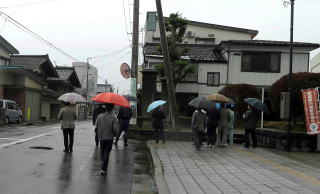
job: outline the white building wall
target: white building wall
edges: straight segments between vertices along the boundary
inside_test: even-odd
[[[198,76],[199,92],[199,96],[202,96],[210,94],[217,93],[225,86],[226,82],[227,64],[219,63],[200,63],[198,66]],[[220,85],[218,86],[208,86],[207,83],[207,76],[208,72],[219,72],[220,74]]]
[[[215,38],[215,44],[219,44],[221,41],[226,40],[234,39],[235,40],[250,40],[252,39],[250,34],[245,32],[239,32],[228,30],[227,30],[205,27],[194,25],[188,24],[186,32],[191,31],[193,32],[194,36],[193,38],[186,38],[183,42],[187,41],[189,45],[190,44],[195,44],[195,38]],[[157,20],[156,29],[155,31],[146,31],[145,38],[145,42],[154,42],[152,37],[159,38],[160,38],[159,24]],[[208,35],[213,33],[214,37],[209,37]]]
[[[283,76],[289,73],[289,53],[285,50],[278,48],[259,47],[261,48],[254,48],[251,50],[257,51],[271,51],[275,52],[277,51],[281,52],[280,73],[270,73],[248,72],[241,72],[241,51],[234,51],[230,52],[229,65],[230,63],[229,70],[229,83],[232,84],[245,83],[260,86],[271,86],[272,84]],[[298,53],[299,49],[295,51],[293,57],[293,73],[300,72],[308,72],[309,58],[309,53]],[[247,51],[252,49],[246,48],[242,49]]]
[[[90,98],[95,96],[97,92],[97,84],[98,72],[96,68],[90,64],[89,67],[90,68],[87,72],[87,63],[81,62],[74,62],[73,65],[77,74],[82,87],[82,92],[86,93],[87,87],[87,73],[88,71],[88,93]]]
[[[313,58],[311,59],[310,64],[310,71],[313,72],[318,72],[316,73],[320,72],[320,53],[318,54]]]

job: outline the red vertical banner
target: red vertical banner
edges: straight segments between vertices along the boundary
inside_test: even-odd
[[[313,135],[320,134],[320,126],[319,109],[318,102],[319,104],[318,95],[318,90],[314,89],[305,89],[307,90],[302,90],[302,95],[303,99],[305,116],[307,132],[308,135]]]

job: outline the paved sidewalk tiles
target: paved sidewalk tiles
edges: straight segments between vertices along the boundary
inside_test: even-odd
[[[247,149],[237,146],[222,148],[205,148],[200,151],[196,151],[191,142],[168,142],[164,145],[154,145],[159,156],[162,166],[165,180],[169,190],[173,194],[198,194],[202,193],[223,194],[243,193],[248,194],[259,193],[264,194],[281,193],[288,194],[292,193],[299,194],[320,193],[320,169],[314,168],[269,152],[261,148],[251,149]],[[288,163],[292,167],[286,167]]]

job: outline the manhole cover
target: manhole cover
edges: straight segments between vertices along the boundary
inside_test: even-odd
[[[52,150],[53,148],[52,147],[38,146],[33,146],[29,148],[34,149],[39,149],[48,150]]]

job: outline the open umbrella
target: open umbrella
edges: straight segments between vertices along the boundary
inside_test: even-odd
[[[248,98],[244,99],[244,101],[253,107],[266,113],[269,113],[269,110],[266,104],[260,100],[255,98]]]
[[[135,96],[129,95],[123,95],[123,97],[124,97],[129,101],[135,101],[136,103],[137,99]]]
[[[125,107],[130,107],[130,105],[127,99],[124,97],[120,95],[114,93],[104,92],[106,93],[101,93],[95,96],[92,100],[96,102],[105,103],[109,103],[120,106]]]
[[[81,102],[86,102],[85,98],[79,94],[75,93],[66,93],[62,95],[57,99],[64,102],[68,102],[72,104],[75,104]]]
[[[208,95],[207,98],[209,100],[220,102],[228,103],[229,102],[229,98],[226,97],[226,96],[219,94],[210,94],[212,95]]]
[[[153,102],[148,106],[147,112],[149,112],[158,107],[166,103],[167,102],[162,100],[158,100]]]
[[[188,103],[188,105],[196,108],[205,109],[212,108],[216,108],[216,106],[214,102],[210,100],[209,101],[206,97],[200,96],[199,96],[195,98]]]

